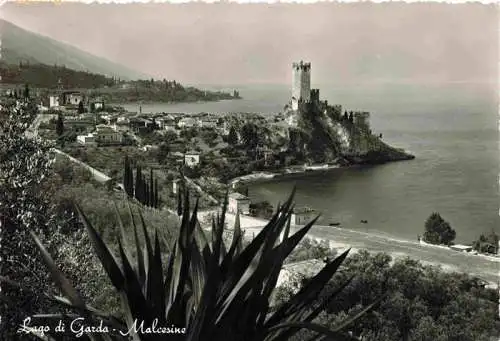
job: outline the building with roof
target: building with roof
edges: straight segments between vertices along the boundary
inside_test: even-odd
[[[187,167],[194,167],[200,164],[200,153],[196,151],[189,151],[184,154],[184,162]]]
[[[82,93],[78,92],[74,91],[76,92],[67,92],[63,93],[63,95],[64,103],[68,105],[79,105],[79,103],[84,101],[84,96]]]
[[[192,128],[197,126],[198,122],[197,120],[191,117],[187,117],[180,119],[177,124],[178,127],[181,128]]]
[[[308,223],[313,219],[316,217],[317,213],[316,211],[308,207],[303,207],[305,208],[294,208],[291,217],[291,224],[294,225],[304,225]]]
[[[60,106],[59,97],[58,95],[50,95],[49,98],[49,108],[56,108]]]
[[[241,214],[249,214],[250,210],[250,203],[251,203],[250,199],[246,196],[237,192],[236,192],[229,194],[228,203],[228,212],[231,213],[235,214],[239,212]]]
[[[102,125],[96,125],[96,133],[95,131],[96,141],[101,145],[109,145],[122,144],[123,142],[123,133],[114,129],[110,126],[100,124]]]
[[[91,133],[90,133],[86,135],[78,135],[77,138],[77,142],[83,145],[92,146],[96,146],[97,144],[96,137]]]

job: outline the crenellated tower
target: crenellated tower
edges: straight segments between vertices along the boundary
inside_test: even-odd
[[[292,65],[292,110],[297,110],[299,106],[299,101],[305,102],[309,102],[310,98],[311,91],[310,86],[310,78],[311,64],[301,61],[298,63],[294,62]]]

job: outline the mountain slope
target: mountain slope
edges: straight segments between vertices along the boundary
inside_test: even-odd
[[[129,80],[136,79],[149,79],[151,76],[132,70],[126,67],[112,62],[83,51],[75,47],[23,29],[7,21],[0,19],[0,31],[1,39],[2,61],[11,64],[17,64],[20,62],[40,63],[50,65],[64,65],[68,68],[80,71],[87,71],[110,76],[114,76]]]

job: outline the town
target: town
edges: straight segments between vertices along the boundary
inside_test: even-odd
[[[162,206],[173,208],[176,197],[176,187],[180,180],[188,185],[200,197],[202,208],[220,204],[227,190],[239,193],[229,195],[232,201],[254,207],[262,207],[262,203],[248,204],[249,198],[245,196],[245,180],[268,179],[280,175],[291,175],[311,171],[318,171],[361,163],[356,157],[366,153],[371,147],[365,141],[380,143],[382,135],[373,136],[369,124],[369,112],[342,112],[341,105],[329,106],[327,101],[319,101],[319,90],[310,88],[310,63],[301,62],[292,64],[293,80],[291,101],[285,105],[282,113],[270,116],[254,113],[174,113],[144,112],[139,104],[137,112],[128,112],[118,105],[106,103],[102,97],[92,97],[80,91],[71,91],[60,88],[40,100],[38,107],[40,114],[31,130],[41,137],[55,143],[61,151],[87,164],[101,174],[107,174],[100,180],[109,181],[108,187],[122,188],[123,159],[127,156],[144,163],[143,168],[152,169],[160,184],[160,196],[163,200]],[[328,157],[317,157],[317,150],[327,151],[329,146],[315,146],[307,141],[300,140],[301,133],[297,125],[304,113],[318,110],[330,127],[307,127],[301,130],[314,129],[315,135],[332,127],[339,141],[324,140],[327,145],[338,143],[341,149]],[[6,92],[8,98],[15,99],[22,90]],[[262,214],[249,209],[242,209],[242,213]],[[365,136],[364,146],[360,147],[359,136]],[[400,152],[401,160],[413,157]],[[318,108],[306,108],[312,104]],[[300,209],[304,212],[314,212],[310,210]],[[309,152],[305,149],[317,148]]]

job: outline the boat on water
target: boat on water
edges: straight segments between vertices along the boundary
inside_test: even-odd
[[[330,225],[328,226],[332,226],[337,227],[341,225],[341,223],[339,222],[333,222],[328,224]]]
[[[361,220],[360,222],[364,224],[367,224],[369,222],[366,220]]]

